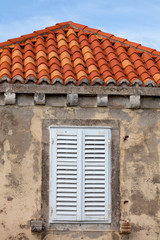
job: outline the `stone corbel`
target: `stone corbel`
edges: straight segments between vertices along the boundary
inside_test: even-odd
[[[131,226],[129,222],[129,221],[122,220],[121,222],[120,220],[120,233],[123,234],[130,234],[131,232]]]
[[[43,221],[41,220],[31,220],[31,231],[34,232],[41,232],[45,229],[45,225]]]

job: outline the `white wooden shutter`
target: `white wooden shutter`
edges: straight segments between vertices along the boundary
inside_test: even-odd
[[[79,145],[81,140],[81,135],[79,130],[77,129],[59,128],[61,129],[53,129],[51,132],[51,141],[53,146],[51,148],[51,167],[50,176],[51,174],[50,182],[52,186],[50,194],[50,203],[51,207],[50,210],[50,217],[51,221],[73,221],[80,220],[79,211],[78,207],[81,200],[79,190],[82,187],[78,185],[82,182],[78,180],[79,178],[81,163],[79,151],[80,147]]]
[[[110,211],[111,205],[111,194],[110,181],[111,177],[110,154],[110,143],[111,133],[110,129],[86,128],[60,128],[51,128],[50,133],[50,208],[50,222],[61,221],[83,221],[94,222],[92,221],[111,222],[111,217]]]
[[[91,129],[84,131],[84,159],[83,163],[84,167],[84,182],[83,187],[84,187],[83,191],[84,197],[83,196],[84,201],[83,208],[83,220],[90,221],[109,221],[110,216],[109,215],[110,206],[109,179],[109,154],[108,150],[110,138],[109,140],[109,130],[105,129]]]

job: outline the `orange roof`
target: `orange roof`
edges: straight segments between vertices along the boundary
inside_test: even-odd
[[[118,85],[125,83],[130,86],[137,84],[144,86],[152,85],[153,86],[160,86],[160,52],[150,48],[144,47],[137,43],[131,42],[126,39],[116,37],[113,35],[82,25],[71,22],[65,22],[63,23],[59,23],[54,26],[50,27],[16,38],[0,43],[0,82],[7,81],[10,83],[14,83],[18,81],[22,83],[27,83],[28,81],[32,81],[37,84],[40,84],[44,81],[51,85],[57,82],[57,81],[64,85],[72,81],[76,85],[80,85],[83,83],[90,85],[97,83],[101,85],[107,85],[111,83]]]

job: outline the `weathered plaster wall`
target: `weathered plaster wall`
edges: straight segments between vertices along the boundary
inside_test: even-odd
[[[41,186],[42,168],[41,163],[42,155],[42,123],[44,119],[87,119],[118,120],[120,124],[120,191],[121,197],[120,201],[121,207],[121,219],[130,221],[132,230],[131,234],[127,236],[121,235],[117,232],[112,232],[105,230],[101,226],[95,227],[78,226],[74,227],[67,226],[55,227],[51,230],[48,230],[48,234],[42,239],[49,240],[70,240],[74,239],[97,240],[117,240],[121,239],[138,240],[160,240],[160,155],[160,110],[156,109],[141,109],[137,110],[123,109],[114,109],[85,106],[81,107],[66,107],[62,108],[45,106],[0,106],[0,239],[5,240],[36,240],[41,239],[41,233],[31,233],[30,226],[30,219],[41,219]]]

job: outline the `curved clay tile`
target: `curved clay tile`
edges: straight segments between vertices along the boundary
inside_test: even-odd
[[[67,43],[64,39],[60,39],[62,40],[58,41],[57,46],[58,44],[58,48],[63,47],[61,46],[66,46],[68,49],[68,44]]]
[[[35,63],[34,59],[30,56],[29,56],[25,58],[24,61],[24,66],[25,66],[30,63],[33,63],[31,64],[35,65]]]
[[[48,54],[51,52],[56,52],[57,54],[57,49],[52,43],[49,47],[48,46],[46,50]]]
[[[106,72],[109,72],[111,76],[112,76],[110,68],[105,64],[106,65],[102,65],[100,68],[100,73],[102,74]]]
[[[58,53],[61,54],[66,51],[67,52],[70,54],[69,48],[66,46],[65,45],[61,46],[58,50]]]
[[[60,61],[55,57],[51,57],[53,58],[49,59],[49,62],[48,63],[50,68],[53,64],[60,66]]]
[[[46,39],[46,47],[48,47],[53,44],[54,45],[56,46],[56,41],[55,34],[53,33],[49,33]]]
[[[16,68],[12,73],[12,82],[19,81],[22,83],[24,83],[24,77],[22,71],[18,68]]]
[[[82,59],[83,63],[84,61],[84,59],[81,53],[79,52],[74,52],[74,54],[72,56],[72,60],[74,61],[78,58]]]
[[[88,66],[92,65],[96,66],[96,61],[92,58],[90,58],[86,60],[86,65]]]
[[[96,46],[93,50],[95,55],[99,53],[102,53],[104,55],[102,48],[100,46]]]
[[[75,70],[76,74],[81,71],[84,71],[84,69],[83,65],[79,64],[75,67]]]
[[[38,83],[41,83],[43,78],[43,80],[48,82],[50,78],[50,75],[48,66],[46,50],[44,38],[38,36],[37,39],[37,41],[35,45],[36,58],[37,74],[38,79]]]
[[[41,57],[39,58],[38,58],[37,62],[36,60],[37,66],[38,66],[42,64],[44,64],[47,68],[48,70],[48,63],[46,59],[47,58]]]
[[[86,53],[85,53],[83,57],[84,57],[85,63],[88,59],[92,58],[94,60],[95,59],[93,55],[89,52],[88,52]]]
[[[27,42],[26,40],[26,45],[24,47],[24,72],[25,80],[29,81],[29,78],[35,82],[35,79],[37,79],[36,71],[36,67],[34,66],[36,66],[34,50],[33,44],[29,39]]]
[[[85,67],[84,61],[80,58],[78,57],[79,58],[75,58],[75,60],[73,62],[74,67],[75,67],[80,64],[81,65],[84,67]]]
[[[145,53],[142,54],[142,58],[145,60],[146,64],[147,67],[151,75],[155,81],[155,82],[159,81],[159,77],[157,77],[157,75],[159,72],[159,71],[155,63],[151,57],[150,54],[149,54],[145,52]]]
[[[2,64],[4,62],[10,63],[8,64],[11,65],[11,58],[7,55],[2,55],[4,56],[1,55],[0,60],[0,64]]]
[[[73,28],[70,28],[67,32],[67,34],[66,34],[68,38],[70,35],[76,35],[75,30],[74,32]]]
[[[12,51],[12,67],[11,69],[13,81],[14,83],[17,79],[17,81],[24,82],[24,76],[23,61],[22,62],[23,56],[21,47],[17,44],[16,43]]]
[[[24,66],[24,72],[26,72],[30,70],[34,70],[32,71],[36,72],[36,68],[35,67],[32,63],[28,63],[28,64]],[[34,73],[34,75],[35,75],[35,74]]]
[[[57,44],[55,39],[53,38],[48,38],[50,39],[46,39],[46,47],[49,48],[50,46],[54,46],[55,50],[57,48]]]
[[[75,37],[77,36],[72,34],[68,36],[68,42],[74,41],[78,41],[77,37]]]
[[[60,58],[61,62],[64,58],[68,58],[71,62],[71,59],[70,54],[66,51],[60,54]]]
[[[3,69],[1,69],[0,72],[0,79],[4,77],[9,77],[7,78],[11,79],[11,74],[9,70],[5,68]]]
[[[68,71],[72,72],[74,77],[74,71],[71,65],[70,64],[66,64],[65,66],[64,64],[63,71],[64,73]]]
[[[62,41],[60,40],[64,40],[66,42],[67,41],[65,35],[65,33],[63,31],[61,34],[60,32],[57,36],[57,42]]]
[[[35,54],[31,51],[30,50],[23,53],[25,54],[23,56],[25,60],[27,57],[31,57],[34,61],[35,57]]]
[[[102,58],[100,59],[98,60],[100,61],[97,61],[99,67],[106,66],[108,67],[108,64],[106,59]],[[95,58],[96,60],[96,55]],[[106,70],[107,70],[107,69],[106,68]]]
[[[61,69],[59,65],[55,64],[53,64],[50,68],[50,73],[51,73],[56,70],[60,72],[61,72]]]
[[[66,85],[70,83],[74,83],[72,84],[77,85],[77,83],[75,79],[70,76],[69,76],[65,78],[64,85]]]
[[[39,45],[35,47],[35,50],[36,54],[40,51],[46,52],[45,46],[40,44]]]
[[[127,75],[130,82],[132,83],[134,80],[138,78],[138,77],[135,71],[132,66],[128,65],[129,66],[126,66],[124,70],[125,70],[126,75]]]
[[[101,59],[107,60],[106,59],[106,58],[104,54],[104,53],[99,52],[95,54],[95,55],[97,62]]]
[[[143,80],[150,79],[150,75],[146,72],[142,71],[142,73],[140,75],[143,82],[145,81]]]
[[[39,36],[37,36],[35,45],[36,49],[39,45],[41,45],[45,47],[45,43],[44,39],[40,34]]]
[[[93,85],[98,84],[103,85],[104,83],[99,77],[95,76],[96,77],[93,77],[91,82],[92,84]]]
[[[75,79],[75,77],[72,71],[67,71],[63,73],[64,77],[64,81],[66,81],[67,78],[71,78]]]
[[[96,35],[94,34],[89,34],[89,41],[92,45],[94,48],[94,42],[99,42],[99,41]],[[96,43],[96,45],[97,45],[97,44]]]
[[[26,45],[25,43],[24,49],[24,53],[28,51],[30,51],[34,53],[34,49],[33,45],[31,41],[29,41]]]
[[[22,50],[20,50],[20,49],[16,47],[16,44],[14,48],[12,51],[12,60],[14,57],[18,57],[22,59],[23,59]]]
[[[36,60],[37,60],[42,57],[46,59],[47,59],[47,56],[45,51],[40,50],[40,51],[37,52],[36,56]]]
[[[94,82],[95,78],[99,78],[99,75],[97,71],[93,71],[89,74],[90,76],[91,83],[92,82]]]
[[[82,51],[81,50],[79,45],[79,47],[77,46],[73,46],[70,50],[71,56],[75,54],[76,52],[80,53],[82,59],[83,59],[82,55]]]
[[[160,78],[160,74],[158,73],[156,73],[153,77],[153,79],[154,79],[156,83],[157,81],[159,85]]]
[[[9,72],[10,70],[10,64],[7,62],[2,62],[0,66],[0,70],[4,69],[8,69]]]
[[[17,61],[14,65],[13,63],[12,70],[13,71],[17,69],[21,70],[23,73],[23,68],[22,64],[21,64],[18,62]]]
[[[42,78],[47,78],[49,81],[50,77],[48,73],[47,73],[46,69],[42,68],[39,72],[38,70],[38,79],[40,80]]]
[[[124,76],[123,72],[119,71],[120,72],[116,72],[115,75],[118,82],[119,82],[124,79],[125,79],[125,74]]]
[[[34,77],[34,83],[36,81],[37,77],[36,76],[36,72],[35,68],[31,69],[33,68],[30,68],[26,70],[25,73],[25,79],[27,79],[31,77]]]
[[[83,78],[87,78],[87,74],[83,71],[79,71],[77,74],[78,80],[82,80]]]
[[[79,45],[77,41],[75,40],[73,40],[69,42],[69,48],[71,49],[73,47],[77,46],[79,49]]]
[[[61,72],[60,72],[56,70],[52,72],[51,74],[51,78],[52,82],[55,78],[61,78],[62,79],[63,78]]]
[[[67,58],[63,58],[61,62],[61,65],[64,70],[64,66],[68,64],[69,65],[72,67],[72,65],[71,61]]]
[[[110,76],[109,76],[105,79],[104,80],[104,84],[107,85],[112,84],[116,85],[116,81]]]
[[[4,47],[2,52],[1,57],[4,56],[12,57],[11,56],[11,49],[8,47]]]
[[[15,56],[17,57],[14,57],[12,61],[12,65],[17,64],[15,63],[20,63],[23,67],[23,61],[19,56]]]
[[[57,53],[53,51],[52,51],[48,53],[48,59],[51,60],[53,58],[57,58],[58,61],[59,59],[59,57]]]
[[[111,72],[110,71],[106,71],[103,73],[102,74],[105,84],[107,80],[108,82],[108,76],[110,80],[110,78],[113,78]]]

